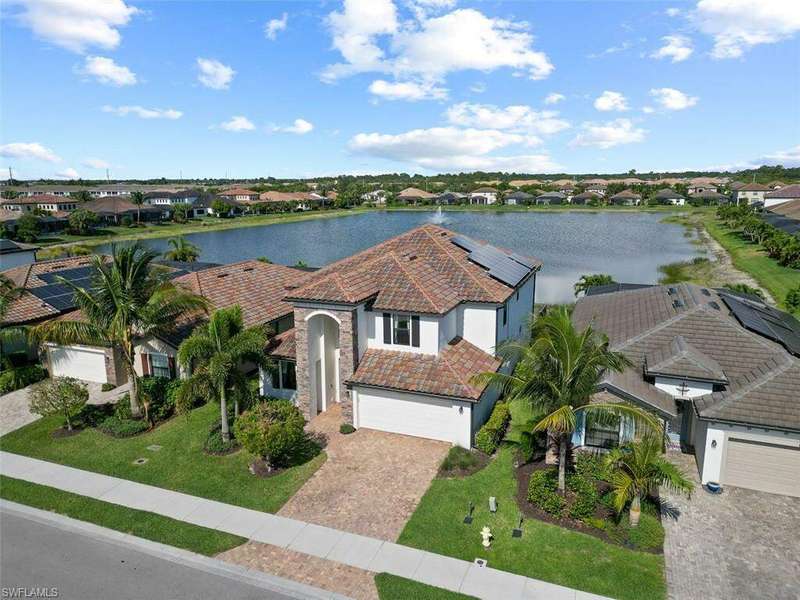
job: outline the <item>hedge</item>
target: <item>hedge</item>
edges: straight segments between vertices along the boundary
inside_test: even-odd
[[[510,420],[510,410],[507,402],[497,402],[490,417],[477,434],[475,440],[475,446],[480,450],[487,454],[493,454],[504,436]]]

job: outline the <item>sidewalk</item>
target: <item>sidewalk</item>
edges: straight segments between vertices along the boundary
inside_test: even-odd
[[[151,512],[175,519],[241,536],[253,540],[377,573],[385,572],[449,590],[489,600],[604,600],[604,597],[491,568],[481,567],[469,562],[305,522],[196,497],[181,493],[5,452],[0,452],[0,473],[7,476],[53,487],[107,502]]]

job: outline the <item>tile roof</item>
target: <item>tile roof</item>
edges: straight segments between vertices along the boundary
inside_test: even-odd
[[[765,194],[765,198],[774,199],[774,198],[783,199],[795,199],[800,198],[800,184],[792,184],[794,185],[789,185]]]
[[[127,196],[106,196],[89,201],[81,204],[81,208],[101,215],[106,214],[114,215],[129,214],[152,212],[162,212],[163,208],[157,206],[144,204],[139,207],[129,200]]]
[[[394,310],[430,314],[444,314],[462,302],[504,303],[515,289],[491,277],[486,269],[470,261],[469,252],[450,242],[456,233],[428,223],[349,257],[331,264],[317,271],[299,288],[286,294],[290,300],[353,304],[373,298],[375,310]],[[534,270],[538,270],[542,264],[533,258]]]
[[[265,202],[275,202],[298,201],[309,201],[314,200],[319,197],[308,192],[291,192],[269,191],[260,194],[259,200]]]
[[[796,430],[800,430],[800,405],[797,401],[797,392],[800,388],[800,359],[791,355],[778,343],[742,327],[716,291],[691,284],[678,284],[674,286],[658,286],[583,297],[576,304],[573,314],[574,324],[580,328],[590,325],[608,336],[612,348],[625,354],[635,364],[621,375],[614,374],[610,379],[618,378],[637,388],[642,401],[652,404],[651,394],[655,387],[644,380],[643,375],[652,363],[668,364],[671,375],[678,377],[709,379],[708,373],[723,374],[728,381],[724,389],[695,399],[695,407],[701,417]]]
[[[416,188],[412,187],[408,187],[399,192],[397,195],[398,198],[434,198],[435,194]]]
[[[641,199],[641,195],[636,193],[629,189],[626,189],[610,197],[611,200],[618,198],[622,199],[625,198],[637,199]]]
[[[771,191],[770,188],[762,184],[754,183],[749,183],[736,188],[736,191],[767,191],[767,192]]]
[[[364,354],[357,369],[347,383],[442,396],[478,401],[486,386],[474,386],[470,380],[474,375],[499,369],[501,361],[484,352],[472,344],[458,337],[453,339],[439,355],[425,355],[409,352],[368,349]]]
[[[266,350],[268,355],[275,358],[284,358],[296,360],[296,342],[295,329],[293,328],[280,334],[270,337]]]

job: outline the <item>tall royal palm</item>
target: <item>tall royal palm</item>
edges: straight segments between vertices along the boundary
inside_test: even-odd
[[[144,203],[145,197],[142,191],[133,191],[130,196],[131,196],[131,201],[137,208],[137,224],[140,223],[140,217],[141,207]]]
[[[151,263],[159,254],[143,247],[138,243],[127,246],[112,246],[111,260],[95,255],[92,260],[94,272],[90,287],[83,289],[64,279],[60,281],[73,288],[75,304],[84,316],[82,320],[54,320],[34,328],[35,338],[64,344],[77,343],[110,345],[121,352],[131,387],[131,409],[136,418],[141,415],[138,379],[135,369],[135,339],[148,337],[171,330],[180,318],[190,313],[206,309],[207,303],[203,298],[177,287],[171,283],[165,270],[156,268]]]
[[[564,493],[568,445],[581,413],[599,420],[609,420],[628,415],[647,429],[659,429],[658,421],[652,415],[637,407],[621,403],[589,402],[605,371],[621,371],[631,363],[621,354],[610,350],[607,339],[600,336],[589,326],[581,332],[575,328],[566,307],[558,307],[533,322],[530,341],[509,342],[498,350],[503,358],[518,361],[512,374],[485,373],[476,377],[477,383],[498,385],[508,399],[523,401],[531,405],[535,413],[544,416],[533,424],[533,431],[546,431],[551,441],[558,445],[559,490]]]
[[[268,340],[265,328],[259,327],[244,328],[241,308],[237,305],[232,307],[218,310],[213,313],[208,322],[198,326],[188,338],[181,343],[178,352],[178,359],[181,366],[192,374],[183,381],[179,394],[179,404],[185,408],[188,399],[213,393],[220,402],[221,428],[222,437],[227,443],[230,439],[227,404],[229,397],[233,396],[235,403],[235,412],[238,417],[238,399],[247,390],[247,382],[239,367],[245,361],[263,363],[264,349]]]

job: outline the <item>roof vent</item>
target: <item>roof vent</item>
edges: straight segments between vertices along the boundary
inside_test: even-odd
[[[408,260],[411,261],[413,261],[417,259],[417,255],[413,254],[409,256],[408,255]]]
[[[254,268],[252,267],[247,267],[243,269],[243,272],[249,272],[254,270]]]
[[[676,308],[680,308],[684,307],[684,305],[683,301],[677,299],[673,301],[673,307]]]
[[[713,301],[709,302],[709,306],[710,306],[716,310],[721,310],[720,306],[716,301]]]
[[[710,296],[711,295],[708,289],[704,288],[701,289],[702,294],[706,296]]]
[[[219,273],[221,274],[217,274],[217,278],[223,278],[228,276],[228,273]]]
[[[677,292],[677,288],[674,287],[670,287],[668,290],[668,294],[671,295],[675,295]]]

